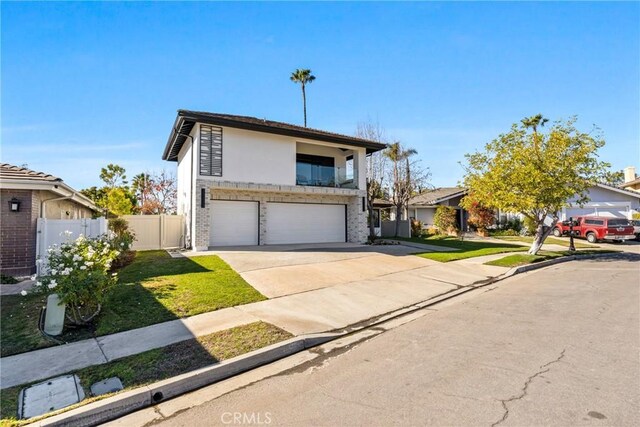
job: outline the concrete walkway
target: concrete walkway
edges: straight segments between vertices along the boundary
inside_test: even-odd
[[[0,296],[9,295],[13,295],[20,294],[24,290],[29,290],[35,285],[35,281],[28,279],[15,284],[0,284]]]
[[[258,321],[269,322],[295,335],[344,329],[350,326],[424,301],[459,288],[471,286],[475,283],[504,272],[506,268],[477,265],[470,263],[441,263],[413,256],[405,258],[410,262],[418,260],[417,264],[411,268],[372,277],[356,278],[346,281],[340,280],[334,285],[273,298],[268,300],[207,313],[106,336],[2,358],[0,376],[1,387],[5,388],[25,383],[44,379],[93,365],[101,364],[124,357],[226,329]]]

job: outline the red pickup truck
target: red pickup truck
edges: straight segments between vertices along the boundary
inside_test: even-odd
[[[578,217],[574,219],[573,233],[575,237],[580,237],[585,238],[591,243],[595,243],[601,240],[608,240],[619,241],[635,239],[634,229],[629,220],[618,218],[594,217]],[[554,236],[558,237],[563,236],[568,236],[570,232],[569,222],[558,221],[555,225],[553,231]]]

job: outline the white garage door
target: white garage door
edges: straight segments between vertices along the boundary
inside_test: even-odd
[[[259,216],[258,202],[240,201],[216,201],[211,201],[211,213],[210,246],[258,245],[258,214]]]
[[[285,203],[267,203],[266,244],[313,243],[322,243],[345,242],[346,219],[345,205],[332,205]]]
[[[628,218],[628,212],[626,207],[586,207],[582,208],[566,208],[566,220],[570,217],[589,216],[597,216],[615,218]]]

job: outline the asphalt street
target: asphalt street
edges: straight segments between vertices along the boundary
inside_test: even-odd
[[[267,425],[324,426],[359,425],[506,426],[553,425],[640,426],[640,256],[628,254],[625,258],[575,261],[517,276],[490,287],[483,294],[432,311],[427,315],[348,349],[255,383],[179,413],[159,423],[168,426],[229,425]],[[177,399],[190,399],[188,394]]]

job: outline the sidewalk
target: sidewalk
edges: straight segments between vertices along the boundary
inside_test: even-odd
[[[7,357],[0,359],[1,366],[0,379],[2,389],[25,383],[44,379],[93,365],[102,364],[117,359],[222,330],[258,321],[265,321],[296,335],[339,330],[405,307],[409,307],[429,299],[463,287],[469,287],[478,282],[505,272],[506,268],[480,265],[459,261],[443,264],[439,263],[372,279],[362,280],[285,296],[250,304],[229,308],[119,333]]]

